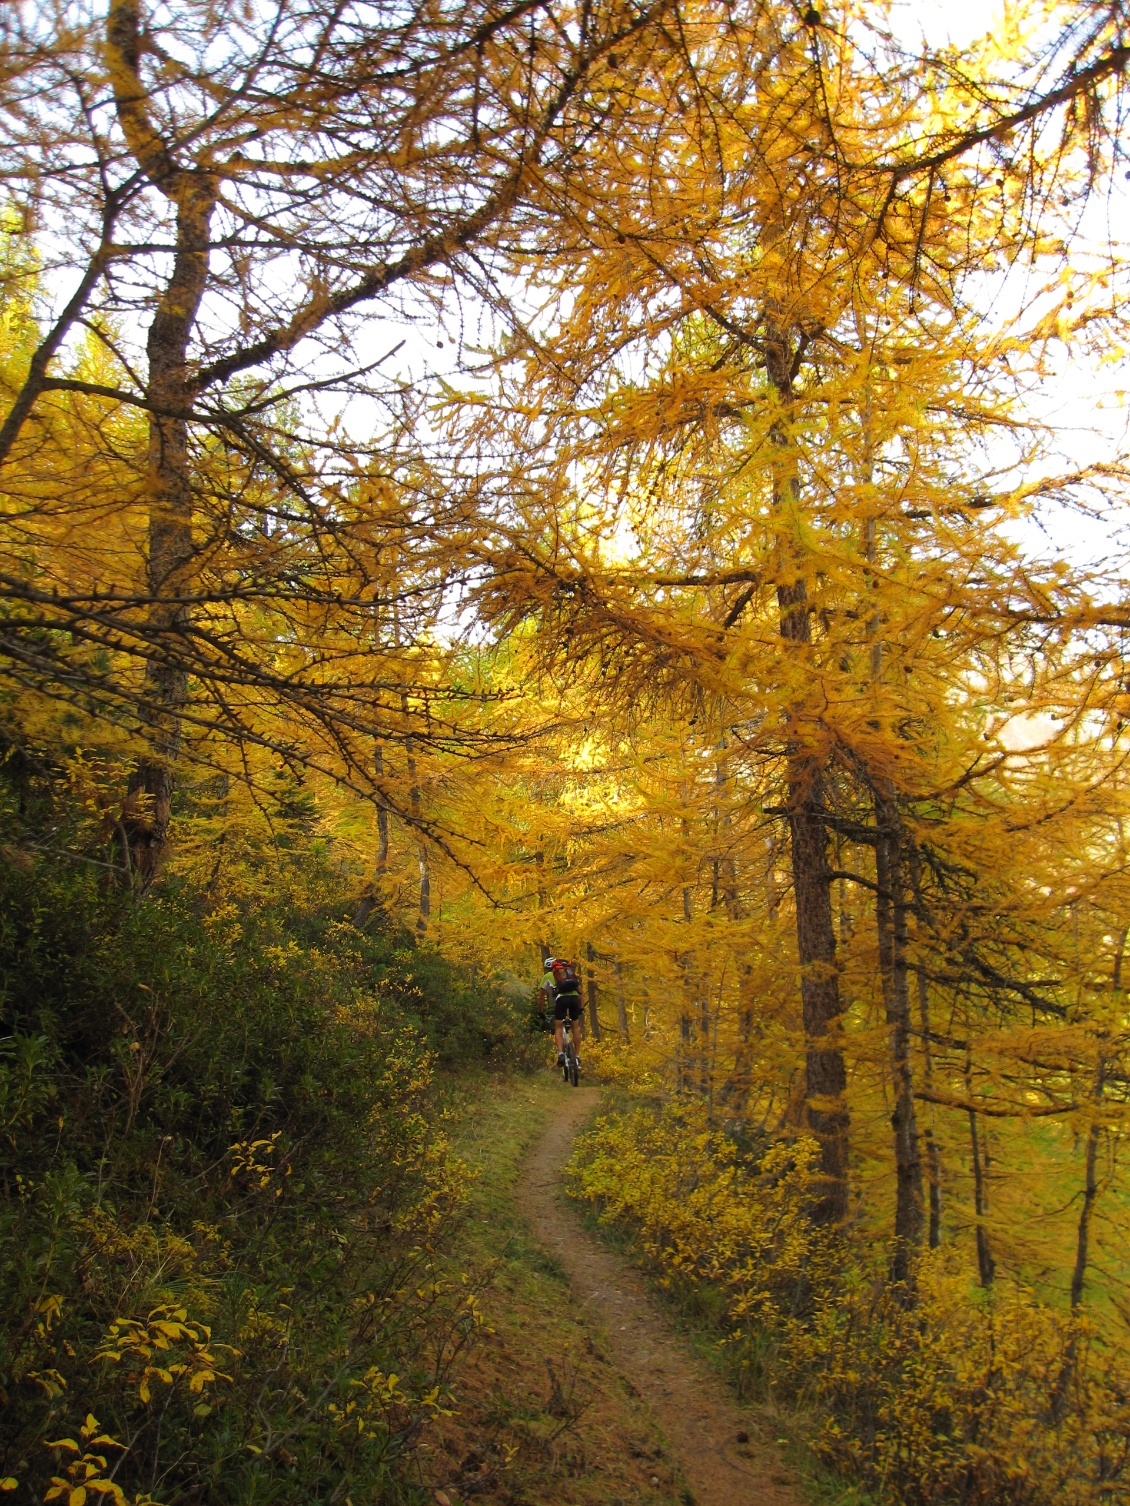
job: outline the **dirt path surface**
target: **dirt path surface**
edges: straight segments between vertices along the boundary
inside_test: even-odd
[[[593,1088],[562,1092],[560,1105],[531,1155],[517,1188],[518,1205],[537,1239],[564,1267],[580,1310],[602,1333],[615,1365],[648,1404],[682,1470],[695,1506],[802,1506],[785,1466],[771,1451],[755,1442],[755,1422],[734,1400],[719,1378],[677,1337],[640,1276],[627,1262],[589,1235],[561,1193],[561,1172],[577,1130],[599,1103],[599,1092]]]

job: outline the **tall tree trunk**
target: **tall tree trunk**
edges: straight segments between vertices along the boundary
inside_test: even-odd
[[[354,926],[360,928],[366,924],[375,910],[382,907],[382,890],[388,867],[389,837],[389,812],[383,801],[383,797],[377,797],[381,800],[377,807],[378,847],[376,869],[360,898],[356,907],[353,919]],[[384,771],[383,747],[378,743],[375,753],[375,771],[378,779],[383,779]]]
[[[896,1171],[896,1197],[891,1268],[892,1281],[905,1286],[910,1280],[913,1259],[921,1242],[923,1222],[922,1171],[916,1121],[910,1041],[910,1012],[907,966],[906,906],[901,822],[895,793],[872,782],[876,836],[876,919],[881,982],[889,1041],[895,1100],[892,1122]],[[880,613],[872,611],[867,618],[871,680],[877,686],[883,674],[883,648]],[[865,438],[863,480],[869,487],[873,476],[870,395],[866,392],[862,415]],[[866,518],[863,540],[865,558],[872,567],[878,559],[878,528],[875,516]],[[875,590],[876,576],[870,575],[868,588]]]
[[[406,730],[404,740],[409,787],[409,808],[415,835],[419,875],[418,910],[415,930],[421,938],[426,934],[430,916],[430,866],[427,845],[421,833],[422,815],[421,790],[417,780],[417,767],[415,759],[415,742],[411,733]],[[401,692],[402,715],[407,726],[409,713],[407,693]],[[397,623],[396,640],[399,645],[399,623]]]
[[[928,1181],[928,1203],[929,1209],[928,1242],[930,1250],[939,1248],[941,1240],[941,1159],[934,1126],[934,1108],[932,1102],[927,1108],[927,1121],[924,1131]],[[933,1088],[933,1064],[928,989],[927,979],[920,970],[917,979],[920,1027],[923,1041],[925,1078],[927,1087]]]
[[[1097,1161],[1102,1129],[1098,1116],[1103,1097],[1105,1080],[1105,1061],[1099,1058],[1094,1089],[1095,1114],[1088,1131],[1085,1152],[1084,1196],[1077,1229],[1076,1252],[1070,1291],[1070,1305],[1073,1312],[1079,1307],[1083,1299],[1089,1254],[1090,1230],[1097,1194]]]
[[[734,919],[737,906],[736,877],[733,858],[728,849],[731,820],[728,808],[728,779],[724,760],[727,744],[724,731],[717,744],[714,777],[715,796],[712,814],[712,821],[715,850],[712,861],[711,913],[724,904],[728,916]],[[713,1120],[718,1025],[721,1014],[721,993],[711,1018],[710,1000],[703,986],[701,1000],[700,1026],[702,1038],[702,1093],[707,1100],[709,1118]],[[724,835],[726,840],[726,851],[719,850]]]
[[[176,212],[171,274],[159,300],[147,336],[148,443],[146,489],[148,522],[147,619],[150,647],[145,671],[141,717],[148,746],[130,778],[121,823],[133,886],[142,894],[152,885],[167,841],[173,786],[173,766],[180,750],[189,679],[181,642],[188,626],[193,544],[192,482],[188,444],[192,397],[188,369],[188,350],[208,275],[211,225],[219,181],[206,168],[182,166],[149,117],[146,90],[140,76],[142,29],[137,0],[110,0],[106,15],[105,58],[119,123],[136,165]]]
[[[426,843],[417,831],[416,846],[419,878],[418,897],[418,912],[415,929],[421,938],[427,933],[430,919],[431,905],[431,882],[429,853]],[[413,784],[411,791],[411,806],[413,815],[418,817],[420,812],[419,788]]]
[[[974,1191],[976,1249],[980,1284],[985,1288],[991,1286],[996,1271],[985,1221],[988,1209],[985,1175],[976,1111],[971,1108],[968,1112]],[[970,1102],[972,1097],[972,1075],[970,1058],[967,1053],[965,1067],[966,1093]]]
[[[911,1023],[908,986],[906,912],[900,817],[893,798],[874,793],[877,885],[876,908],[881,979],[889,1036],[895,1104],[892,1120],[896,1168],[896,1202],[891,1270],[895,1283],[909,1282],[913,1260],[921,1243],[923,1228],[923,1200],[922,1171],[915,1110],[910,1042]]]
[[[134,885],[143,894],[154,882],[168,838],[175,761],[181,744],[182,718],[188,695],[188,676],[178,641],[188,629],[191,570],[194,558],[192,482],[187,427],[192,401],[187,368],[188,347],[208,275],[210,228],[216,193],[214,180],[202,174],[185,174],[179,185],[173,269],[150,327],[147,340],[148,372],[146,399],[150,403],[146,495],[148,513],[147,618],[154,649],[145,667],[143,719],[150,751],[139,760],[130,779],[122,821]]]
[[[841,1012],[823,815],[823,780],[814,763],[794,754],[789,768],[789,814],[805,1050],[806,1087],[805,1110],[807,1127],[821,1146],[821,1189],[813,1215],[821,1223],[838,1223],[846,1218],[848,1185],[848,1118],[846,1106],[846,1071],[838,1034]]]
[[[599,1041],[601,1037],[601,1029],[598,1012],[598,989],[595,971],[595,962],[596,956],[594,947],[590,940],[586,945],[587,977],[586,975],[587,1000],[591,1032],[595,1041]]]
[[[731,1117],[742,1120],[747,1113],[752,1081],[752,1048],[754,1029],[753,974],[751,965],[743,959],[738,968],[737,1043],[733,1067],[721,1089],[719,1097]],[[722,864],[723,893],[728,919],[735,924],[744,919],[744,910],[739,889],[736,865],[732,857],[727,857]],[[724,826],[731,824],[728,813],[724,819]]]
[[[839,884],[839,947],[845,947],[854,937],[854,922],[847,901],[847,894],[848,886],[847,881],[840,879]],[[836,858],[836,868],[842,867],[838,852]]]
[[[622,963],[618,958],[614,965],[615,984],[618,1026],[622,1040],[626,1044],[630,1042],[629,1024],[623,982],[623,968]]]
[[[419,904],[416,930],[421,937],[426,933],[430,922],[431,906],[431,882],[429,853],[425,843],[421,839],[417,843],[417,852],[419,875]]]
[[[387,869],[389,845],[389,811],[383,802],[378,806],[377,815],[378,840],[377,874],[383,876]],[[383,756],[378,749],[378,768],[383,771]]]
[[[1090,1231],[1098,1189],[1097,1172],[1098,1154],[1102,1133],[1099,1117],[1104,1096],[1107,1065],[1105,1058],[1100,1054],[1097,1065],[1093,1092],[1095,1115],[1089,1128],[1085,1152],[1084,1185],[1084,1196],[1077,1230],[1076,1253],[1070,1292],[1070,1304],[1073,1312],[1079,1307],[1083,1299],[1089,1255]],[[1119,936],[1114,956],[1111,984],[1111,992],[1117,995],[1122,989],[1122,970],[1130,927],[1124,927]]]
[[[545,859],[543,850],[537,850],[534,854],[537,888],[537,904],[540,922],[541,913],[546,909],[546,893],[544,885]],[[543,938],[539,943],[543,965],[547,958],[552,955],[552,950],[547,942]]]
[[[702,1064],[696,1049],[697,1041],[696,1021],[699,1011],[698,984],[693,971],[691,953],[685,952],[678,956],[683,988],[683,1008],[680,1018],[680,1062],[678,1077],[680,1092],[697,1087],[701,1092],[703,1079]],[[682,890],[683,920],[689,925],[693,919],[693,904],[690,886],[684,886]],[[689,848],[689,821],[683,817],[682,826],[685,841]]]
[[[805,1050],[807,1127],[820,1144],[822,1189],[813,1212],[819,1222],[837,1224],[846,1219],[848,1204],[848,1124],[845,1062],[838,1036],[842,1013],[824,819],[824,771],[818,757],[792,732],[787,741],[788,816],[795,902]],[[799,494],[795,454],[788,428],[799,361],[798,335],[781,322],[779,310],[766,306],[764,344],[767,377],[782,407],[770,437],[778,457],[773,484],[775,512],[790,519],[798,510]],[[803,659],[812,640],[802,548],[799,541],[782,548],[777,589],[780,636]],[[806,719],[802,703],[788,710],[788,721],[799,729]],[[782,226],[768,225],[767,239],[782,235]]]
[[[747,1112],[752,1082],[752,1049],[754,1026],[754,1010],[751,996],[752,984],[752,969],[748,963],[742,963],[739,968],[737,1024],[737,1043],[733,1068],[722,1088],[719,1097],[727,1112],[734,1119],[744,1118]]]
[[[677,1094],[683,1094],[689,1086],[690,1074],[692,1027],[691,1019],[685,1009],[679,1016],[680,1039],[678,1049],[676,1081]]]
[[[845,1064],[837,1034],[842,1013],[827,854],[827,834],[823,816],[824,773],[816,759],[794,738],[787,747],[788,816],[795,903],[805,1051],[806,1084],[805,1111],[807,1127],[820,1144],[823,1188],[814,1211],[819,1222],[838,1223],[847,1216],[848,1132]],[[801,650],[812,641],[805,580],[798,578],[777,587],[781,637]]]
[[[780,907],[781,896],[778,890],[775,871],[778,858],[777,843],[774,837],[770,836],[765,839],[766,859],[765,886],[765,895],[767,915],[771,924],[776,922]]]

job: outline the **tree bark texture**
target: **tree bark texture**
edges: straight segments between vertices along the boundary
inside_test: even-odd
[[[985,1288],[991,1286],[996,1271],[985,1221],[988,1209],[985,1172],[976,1112],[970,1108],[968,1112],[974,1192],[976,1248],[980,1284]],[[971,1098],[972,1092],[971,1064],[967,1055],[965,1069],[967,1098]]]
[[[177,641],[189,628],[190,576],[194,558],[192,482],[187,422],[191,404],[187,366],[188,347],[207,278],[210,225],[216,195],[215,182],[202,175],[185,176],[177,204],[176,247],[172,272],[147,337],[149,422],[146,493],[148,510],[148,622],[153,647],[145,671],[145,722],[151,752],[139,761],[129,782],[123,824],[127,834],[134,883],[144,893],[154,881],[167,840],[173,790],[173,767],[181,744],[182,716],[188,699],[188,678],[177,652]]]
[[[139,72],[142,42],[137,0],[111,0],[106,25],[106,56],[118,117],[128,146],[144,175],[176,210],[172,268],[148,332],[146,397],[149,415],[146,491],[148,518],[148,626],[151,646],[145,674],[143,719],[150,751],[140,759],[129,782],[122,822],[128,844],[132,883],[143,893],[153,883],[167,839],[173,787],[173,768],[180,746],[189,685],[176,642],[188,632],[193,545],[193,490],[188,438],[192,396],[189,385],[188,351],[208,276],[212,218],[218,195],[218,180],[204,167],[183,168],[148,117],[146,93]]]
[[[819,757],[794,732],[806,719],[803,703],[789,709],[790,732],[786,750],[790,844],[794,887],[806,1068],[805,1116],[807,1128],[820,1144],[822,1188],[813,1210],[815,1219],[826,1224],[843,1223],[848,1209],[848,1123],[845,1062],[839,1039],[841,1007],[824,815],[824,771]],[[770,434],[777,457],[773,487],[775,512],[787,520],[798,510],[799,488],[796,458],[789,432],[789,417],[803,346],[799,332],[789,327],[777,306],[766,304],[763,342],[767,378],[781,405],[781,415]],[[812,642],[803,550],[799,540],[788,545],[782,540],[777,589],[780,637],[802,658]],[[784,235],[782,224],[766,224],[767,242]]]
[[[752,996],[752,969],[748,963],[743,963],[739,969],[738,989],[737,1044],[732,1071],[722,1087],[719,1097],[729,1116],[736,1119],[743,1119],[747,1113],[752,1081],[752,1052],[754,1032],[754,1004]]]
[[[618,1027],[623,1041],[626,1045],[630,1040],[629,1024],[623,982],[623,968],[621,960],[617,960],[614,965]]]
[[[931,1250],[939,1248],[941,1240],[941,1223],[942,1199],[940,1151],[934,1129],[934,1108],[932,1103],[927,1105],[927,1121],[924,1132],[928,1181],[928,1205],[929,1209],[928,1244]],[[933,1059],[930,1036],[931,1032],[930,1021],[928,983],[924,973],[918,972],[918,994],[920,1027],[923,1041],[924,1073],[927,1087],[932,1089],[933,1075]]]
[[[702,983],[691,953],[679,954],[678,960],[682,976],[683,1008],[680,1020],[680,1035],[683,1060],[680,1075],[681,1088],[694,1090],[704,1097],[708,1093],[709,1013],[709,1003],[703,998]],[[686,914],[690,916],[688,891],[684,890],[684,903],[688,908]]]
[[[418,909],[416,931],[422,938],[427,932],[430,920],[431,902],[431,884],[429,851],[417,824],[417,838],[416,843],[419,878]],[[410,781],[410,810],[415,823],[421,820],[421,793],[419,785],[415,782],[416,768],[414,757],[408,756],[408,770]],[[405,741],[411,747],[411,738]]]
[[[377,808],[378,847],[376,869],[358,902],[352,923],[358,927],[364,926],[377,909],[383,908],[382,888],[387,873],[389,844],[389,811],[382,801]],[[384,780],[384,767],[383,750],[379,743],[375,751],[374,766],[378,780]]]
[[[827,850],[827,832],[823,816],[824,778],[820,763],[798,742],[791,739],[787,750],[789,828],[795,904],[806,1066],[805,1125],[820,1145],[822,1189],[813,1214],[822,1223],[840,1223],[846,1218],[848,1194],[848,1117],[846,1103],[846,1070],[838,1033],[842,1011]],[[811,642],[806,585],[799,579],[778,586],[781,637],[801,648]]]
[[[685,1010],[679,1016],[679,1026],[680,1036],[677,1063],[676,1085],[678,1093],[682,1093],[689,1087],[691,1080],[690,1070],[692,1057],[691,1043],[692,1039],[692,1020]]]
[[[908,983],[906,911],[900,816],[893,799],[875,793],[874,804],[877,833],[876,852],[877,895],[876,910],[881,980],[889,1038],[895,1103],[892,1119],[896,1168],[896,1202],[891,1270],[895,1283],[908,1283],[914,1258],[921,1244],[923,1229],[923,1178],[915,1109],[911,1052],[911,1027]]]
[[[846,1217],[848,1185],[848,1118],[846,1104],[846,1070],[838,1033],[841,1011],[824,822],[822,816],[822,777],[810,761],[795,756],[791,761],[789,787],[789,813],[804,1035],[806,1080],[805,1109],[806,1127],[820,1145],[822,1186],[813,1214],[821,1223],[839,1223]]]
[[[1070,1291],[1070,1305],[1073,1312],[1081,1305],[1083,1299],[1089,1255],[1090,1231],[1098,1189],[1097,1170],[1099,1149],[1102,1131],[1097,1115],[1103,1097],[1105,1076],[1105,1063],[1100,1062],[1097,1070],[1094,1093],[1096,1116],[1089,1127],[1085,1149],[1084,1192],[1077,1230],[1076,1253]]]

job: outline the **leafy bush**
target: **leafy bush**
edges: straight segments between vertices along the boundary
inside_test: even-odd
[[[442,1259],[466,1181],[435,1128],[431,1079],[434,1055],[483,1055],[514,1029],[501,1005],[483,1009],[475,985],[395,934],[362,935],[333,915],[294,917],[228,905],[204,914],[193,891],[170,886],[138,907],[87,871],[53,868],[18,855],[0,875],[0,1477],[19,1499],[271,1502],[403,1499],[403,1460],[443,1405],[450,1366],[479,1323],[472,1287]]]
[[[768,1146],[758,1161],[740,1154],[730,1139],[681,1107],[670,1104],[657,1113],[645,1108],[601,1119],[579,1141],[568,1172],[574,1193],[599,1203],[603,1221],[626,1225],[634,1231],[643,1254],[662,1282],[710,1283],[724,1292],[733,1327],[730,1343],[736,1343],[747,1323],[776,1322],[809,1310],[815,1295],[828,1286],[834,1245],[830,1237],[813,1226],[805,1212],[815,1184],[819,1149],[809,1140]]]
[[[1130,1501],[1127,1453],[1130,1448],[1130,1417],[1123,1355],[1099,1348],[1089,1324],[1049,1309],[1024,1288],[1004,1283],[986,1297],[948,1257],[926,1260],[918,1274],[916,1303],[910,1308],[882,1282],[849,1282],[813,1323],[780,1348],[794,1387],[807,1385],[826,1414],[819,1445],[827,1457],[867,1482],[879,1500],[924,1506],[956,1501],[974,1506],[1087,1506]]]
[[[832,1462],[864,1482],[877,1500],[896,1506],[1091,1506],[1130,1502],[1130,1391],[1125,1354],[1103,1347],[1087,1322],[1052,1310],[1025,1289],[1001,1283],[987,1295],[946,1254],[924,1259],[917,1273],[913,1303],[845,1241],[813,1227],[807,1217],[816,1163],[815,1146],[803,1140],[745,1149],[680,1104],[656,1110],[640,1109],[603,1118],[578,1142],[569,1172],[574,1195],[595,1203],[603,1220],[629,1231],[659,1281],[696,1297],[698,1310],[714,1317],[740,1386],[776,1390],[814,1407],[822,1420],[815,1446]]]

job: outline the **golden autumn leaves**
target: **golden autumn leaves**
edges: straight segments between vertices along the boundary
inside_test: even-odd
[[[1008,525],[1040,495],[1122,497],[1118,468],[1033,476],[1045,435],[1024,409],[1024,391],[1051,379],[1047,343],[1079,334],[1068,315],[1008,323],[984,307],[985,279],[1016,265],[1045,280],[1060,270],[1071,216],[1109,164],[1124,65],[1114,13],[1056,28],[1057,10],[1032,12],[1051,40],[1030,54],[1018,35],[978,44],[964,73],[869,29],[867,7],[689,6],[546,8],[514,16],[423,8],[405,31],[295,11],[290,39],[323,60],[311,79],[267,35],[235,30],[219,77],[190,49],[157,68],[141,8],[124,2],[82,37],[36,32],[33,68],[64,91],[17,144],[55,206],[88,232],[67,253],[90,277],[47,331],[25,309],[6,368],[16,424],[3,477],[19,536],[7,560],[4,629],[19,737],[57,743],[75,765],[103,738],[112,791],[98,861],[142,895],[172,854],[224,894],[256,887],[258,855],[324,841],[361,897],[354,919],[392,916],[475,959],[524,966],[540,942],[591,947],[593,983],[666,1059],[673,1082],[821,1141],[832,1220],[848,1215],[852,1155],[874,1155],[894,1112],[895,1242],[901,1252],[929,1237],[919,1111],[964,1113],[1008,1072],[987,1020],[1102,1015],[1121,910],[1123,607],[1100,584],[1028,556]],[[474,302],[489,337],[477,371],[423,396],[360,357],[362,309],[425,320],[458,290]],[[106,102],[105,147],[114,175],[43,176],[50,151],[90,144],[88,120],[64,86],[72,48]],[[1041,751],[999,744],[1007,715],[1068,717]],[[1097,1035],[1051,1096],[1078,1117],[1089,1064],[1112,1084]],[[955,1131],[945,1146],[963,1190],[980,1175]],[[1116,339],[1118,314],[1088,324],[1088,339]],[[248,1147],[247,1177],[266,1177],[269,1158]],[[143,315],[144,353],[119,331]],[[202,13],[186,0],[177,22],[188,36]],[[99,356],[65,343],[82,326]],[[987,1229],[990,1175],[973,1217]]]

